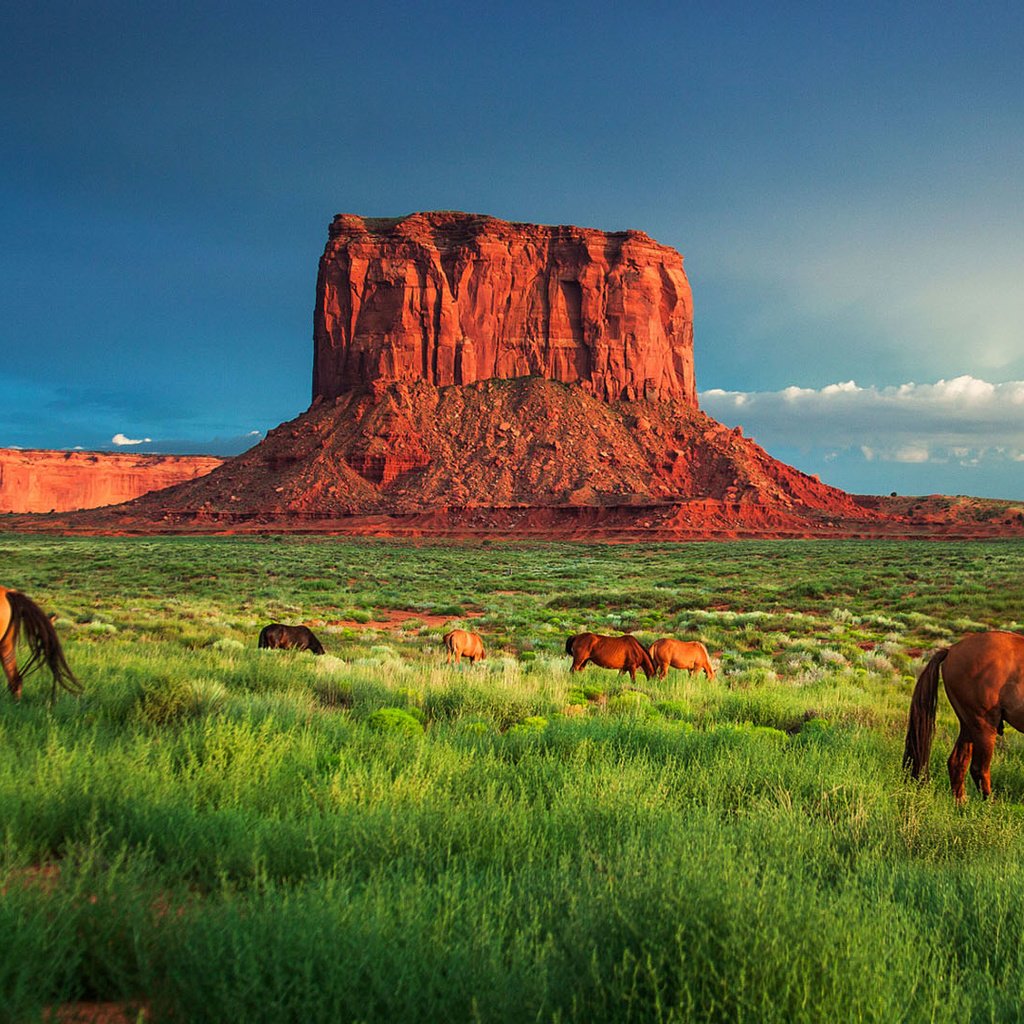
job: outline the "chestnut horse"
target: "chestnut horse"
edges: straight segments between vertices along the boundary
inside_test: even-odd
[[[680,641],[673,638],[665,638],[655,641],[648,649],[649,656],[657,669],[659,678],[665,679],[669,667],[694,672],[703,670],[708,679],[713,679],[715,674],[705,645],[698,641]]]
[[[587,632],[568,637],[565,646],[566,653],[574,657],[570,672],[580,671],[589,661],[600,667],[628,672],[632,681],[636,680],[636,669],[640,668],[649,680],[654,674],[654,666],[645,648],[630,634],[619,636],[607,636]]]
[[[443,641],[448,652],[447,662],[451,663],[454,657],[455,664],[459,664],[462,656],[466,656],[473,664],[486,658],[482,638],[478,634],[459,629],[455,629],[444,635]]]
[[[316,655],[323,655],[325,651],[321,643],[309,628],[305,626],[291,626],[278,623],[273,623],[264,627],[259,634],[258,647],[262,649],[286,649],[307,650]]]
[[[1006,631],[992,631],[971,635],[934,654],[918,678],[912,697],[905,745],[904,764],[915,778],[927,777],[929,757],[934,734],[940,669],[947,696],[960,724],[960,731],[947,763],[953,796],[959,803],[965,800],[964,783],[969,763],[972,779],[985,799],[991,792],[990,767],[997,735],[1002,734],[1004,721],[1024,732],[1024,636]]]
[[[44,663],[50,671],[53,679],[51,700],[55,699],[58,684],[72,694],[79,695],[83,688],[68,666],[51,618],[33,601],[20,592],[0,586],[0,657],[8,682],[8,689],[16,701],[21,699],[23,678]],[[28,646],[30,656],[19,673],[15,656],[17,644],[22,635]]]

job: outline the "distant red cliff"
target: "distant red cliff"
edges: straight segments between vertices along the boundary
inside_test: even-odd
[[[128,501],[151,491],[203,476],[222,464],[224,459],[205,456],[181,456],[69,451],[0,449],[0,512],[58,512],[93,508]]]

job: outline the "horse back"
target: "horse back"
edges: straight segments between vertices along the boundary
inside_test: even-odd
[[[620,636],[596,636],[591,657],[610,668],[630,668],[643,667],[645,671],[653,668],[648,653],[634,636],[627,634]]]
[[[590,632],[586,632],[570,636],[566,640],[565,650],[566,654],[575,657],[579,656],[586,657],[600,645],[601,641],[613,639],[609,637],[603,637]]]
[[[1007,631],[990,631],[969,635],[950,647],[942,670],[943,682],[952,702],[968,707],[983,709],[1003,705],[1012,705],[1018,719],[1024,716],[1024,636]]]

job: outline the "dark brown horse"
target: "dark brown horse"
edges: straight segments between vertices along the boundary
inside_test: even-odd
[[[641,668],[648,680],[655,674],[654,666],[646,650],[632,635],[612,636],[600,635],[587,632],[568,637],[565,646],[566,653],[574,657],[570,672],[580,671],[589,662],[604,668],[617,669],[621,672],[628,672],[632,681],[636,680],[636,669]]]
[[[904,764],[915,778],[927,777],[929,758],[934,734],[940,669],[947,696],[960,724],[960,731],[948,761],[948,769],[953,795],[958,802],[965,800],[964,783],[969,763],[972,778],[984,799],[991,793],[990,766],[997,736],[1003,733],[1004,721],[1024,732],[1024,636],[1004,630],[968,635],[957,643],[934,654],[920,675],[913,692],[905,745]]]
[[[323,655],[325,651],[321,643],[309,628],[303,625],[291,626],[278,623],[273,623],[266,626],[261,630],[258,640],[258,647],[262,649],[285,649],[308,650],[317,655]]]
[[[22,694],[23,678],[43,664],[50,670],[53,680],[51,700],[55,699],[58,684],[72,694],[79,695],[83,688],[68,666],[51,618],[29,598],[20,592],[0,586],[0,656],[7,679],[9,691],[16,700],[20,700]],[[16,649],[18,640],[24,638],[30,654],[20,672],[16,663]]]

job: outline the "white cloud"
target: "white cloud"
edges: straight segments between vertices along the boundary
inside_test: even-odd
[[[893,461],[908,463],[921,463],[928,462],[930,455],[928,447],[922,444],[908,444],[895,449],[892,453],[891,457]]]
[[[886,387],[860,387],[852,380],[815,389],[792,386],[773,392],[734,392],[715,389],[702,393],[701,403],[706,412],[732,426],[738,425],[765,446],[783,446],[801,449],[844,449],[860,452],[864,460],[910,463],[943,462],[953,459],[972,464],[980,460],[1017,460],[1024,447],[1024,380],[995,383],[965,375],[928,384],[907,383]]]
[[[119,432],[111,438],[111,442],[117,446],[132,446],[152,443],[152,438],[131,439],[124,434]]]

